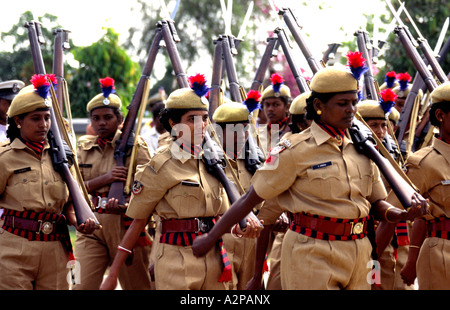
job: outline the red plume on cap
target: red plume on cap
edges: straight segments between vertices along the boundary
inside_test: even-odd
[[[247,98],[246,99],[243,103],[246,105],[249,112],[250,113],[257,109],[261,109],[260,101],[261,95],[258,91],[254,90],[250,90],[247,94]]]
[[[48,75],[34,74],[31,79],[30,81],[34,87],[36,92],[43,98],[45,99],[48,97],[48,93],[50,89],[51,85]]]
[[[202,74],[196,74],[196,75],[188,77],[188,80],[190,84],[191,89],[198,95],[196,96],[202,97],[208,94],[209,90],[208,86],[206,84],[206,79],[204,75]]]
[[[400,73],[396,76],[398,80],[400,85],[400,89],[402,90],[406,90],[408,87],[408,81],[409,83],[412,79],[412,77],[407,73],[409,72],[403,72],[405,73]]]
[[[280,90],[281,86],[284,82],[284,78],[280,75],[277,73],[275,73],[271,75],[271,81],[274,92],[278,93]]]
[[[349,51],[347,54],[348,64],[350,67],[352,74],[356,80],[359,80],[362,74],[363,74],[369,69],[365,64],[366,59],[362,57],[362,53],[360,52],[355,52]]]
[[[380,92],[380,101],[379,101],[382,108],[385,113],[389,113],[394,105],[395,103],[395,99],[397,98],[397,94],[393,92],[390,88],[388,88]]]
[[[115,93],[114,89],[115,89],[114,83],[115,85],[115,81],[114,79],[109,77],[104,77],[106,78],[99,79],[99,83],[100,81],[102,91],[105,98],[108,98],[111,93]]]
[[[385,76],[385,81],[388,88],[392,88],[394,85],[396,78],[397,75],[395,71],[389,71],[391,72],[387,72]]]

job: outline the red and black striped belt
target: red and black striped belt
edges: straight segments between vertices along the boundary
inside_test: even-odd
[[[450,240],[450,219],[445,217],[442,217],[427,221],[427,237],[437,237],[445,239]]]
[[[59,214],[51,213],[38,213],[30,211],[25,211],[23,212],[10,210],[6,210],[4,216],[4,220],[2,228],[13,233],[33,240],[40,239],[44,239],[50,241],[58,240],[60,235],[64,235],[67,224],[64,216]],[[41,234],[46,235],[54,235],[54,238],[38,238],[35,236],[29,236],[30,234],[39,235]]]
[[[363,218],[351,219],[340,219],[302,213],[291,214],[291,222],[290,229],[296,232],[313,238],[327,240],[354,240],[363,238],[367,236],[367,224],[369,216]]]

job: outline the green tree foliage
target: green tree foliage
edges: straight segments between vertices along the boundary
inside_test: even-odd
[[[30,11],[26,11],[21,16],[17,24],[13,25],[8,32],[2,32],[0,37],[2,41],[10,40],[13,44],[12,51],[4,51],[0,52],[0,81],[15,79],[23,80],[28,85],[31,77],[34,73],[33,63],[31,53],[27,29],[24,27],[25,23],[33,20],[33,16]],[[46,70],[46,72],[51,73],[53,60],[53,29],[60,28],[56,16],[47,13],[37,19],[42,25],[41,29],[46,42],[41,48],[43,58]]]
[[[405,2],[405,6],[422,35],[428,42],[431,48],[434,49],[440,34],[446,18],[450,15],[450,5],[448,1],[444,0],[409,0]],[[403,72],[408,72],[413,78],[417,71],[405,50],[401,42],[395,34],[390,34],[388,41],[388,45],[382,58],[386,61],[386,66],[382,69],[377,77],[380,83],[383,83],[385,73],[390,71]],[[419,37],[406,15],[404,12],[401,16],[403,22],[409,29],[416,39]],[[447,54],[441,65],[445,73],[450,73],[450,54]],[[390,15],[382,17],[386,23],[389,23],[393,17]],[[444,42],[449,39],[450,31],[447,30]],[[419,54],[423,55],[422,51],[418,47]],[[400,7],[392,1],[396,8]]]
[[[87,103],[96,95],[101,93],[101,89],[99,79],[109,76],[115,80],[115,89],[122,101],[122,111],[126,114],[126,108],[130,103],[141,73],[141,69],[138,63],[131,60],[124,48],[120,47],[118,43],[118,34],[112,29],[108,27],[104,36],[98,41],[87,47],[76,47],[71,50],[75,58],[79,63],[79,67],[68,82],[72,109],[72,113],[74,117],[87,117],[86,107]]]
[[[220,35],[225,34],[225,26],[220,1],[196,0],[184,0],[179,2],[179,6],[174,20],[176,29],[181,41],[176,45],[185,71],[195,62],[206,57],[211,60],[214,53],[214,41]],[[141,66],[143,65],[155,33],[157,23],[164,18],[158,1],[148,1],[138,0],[141,6],[143,28],[139,30],[135,28],[129,29],[130,36],[125,46],[130,50],[134,48],[142,61]],[[255,71],[260,55],[256,53],[254,47],[255,41],[243,39],[234,60],[239,79],[250,78]],[[246,13],[250,1],[244,0],[234,0],[231,30],[233,35],[237,36]],[[167,52],[163,51],[167,65],[165,76],[153,85],[150,94],[155,93],[161,85],[169,92],[177,85],[173,83],[173,74]],[[250,23],[247,29],[249,33],[248,37],[252,37],[251,32],[255,30],[255,25]],[[262,13],[255,7],[252,18]],[[133,43],[136,36],[140,36],[139,43],[136,47]],[[210,74],[211,68],[204,68],[208,71],[200,73]],[[168,6],[175,2],[166,1]]]

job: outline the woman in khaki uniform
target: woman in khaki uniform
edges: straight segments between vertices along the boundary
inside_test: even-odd
[[[377,259],[380,264],[380,282],[373,285],[372,289],[391,290],[395,289],[397,290],[414,289],[414,286],[409,286],[404,284],[400,276],[400,271],[405,264],[408,253],[408,247],[409,243],[407,222],[402,221],[395,226],[392,236],[384,249],[378,248],[377,251],[379,255]],[[388,124],[391,112],[397,110],[393,107],[394,101],[397,95],[388,88],[380,92],[380,102],[373,100],[365,100],[360,102],[357,107],[359,113],[367,124],[382,142],[387,151],[391,154],[393,159],[397,161],[400,154],[397,146],[392,138],[388,133]],[[391,187],[382,175],[382,180],[388,194],[390,193]],[[376,232],[379,233],[386,233],[383,229]]]
[[[351,126],[356,109],[359,73],[361,69],[350,72],[336,68],[327,68],[316,73],[311,82],[312,95],[307,99],[307,117],[314,120],[310,127],[301,133],[281,141],[276,148],[271,151],[265,165],[257,171],[252,179],[252,186],[247,194],[242,197],[231,207],[218,224],[205,236],[196,240],[193,247],[195,255],[202,255],[218,237],[255,204],[265,199],[278,199],[278,207],[262,208],[258,216],[267,225],[273,224],[282,212],[289,212],[292,220],[291,224],[283,240],[281,260],[281,281],[283,289],[371,289],[367,277],[371,271],[367,266],[371,259],[372,243],[366,238],[368,218],[372,215],[381,220],[399,221],[416,215],[418,208],[414,207],[408,212],[395,208],[385,202],[386,192],[380,178],[378,169],[368,158],[360,154],[346,135],[345,130]],[[413,205],[417,204],[417,199],[415,194]],[[427,205],[425,201],[420,200],[419,204]]]
[[[44,290],[68,289],[69,285],[67,278],[69,271],[67,264],[73,257],[67,224],[76,225],[76,220],[68,189],[60,174],[54,170],[46,137],[51,125],[50,118],[51,98],[47,97],[50,85],[48,76],[35,75],[31,80],[33,84],[25,88],[14,98],[8,111],[8,119],[9,127],[6,134],[11,141],[0,148],[0,206],[4,211],[2,217],[3,225],[0,231],[0,289],[5,290],[13,289]],[[90,219],[85,223],[76,228],[81,232],[90,233],[94,230],[94,221]]]
[[[406,264],[401,273],[403,280],[408,284],[412,284],[417,276],[419,289],[429,290],[444,289],[450,289],[450,243],[449,239],[450,223],[450,106],[450,83],[446,83],[437,87],[431,94],[430,123],[439,129],[439,135],[432,140],[432,145],[421,149],[410,156],[406,162],[407,175],[418,188],[424,197],[429,200],[430,208],[430,214],[414,221],[410,236],[409,254]],[[389,195],[389,199],[394,205],[398,203],[396,197]]]
[[[161,115],[161,120],[174,139],[167,147],[160,148],[149,163],[138,167],[132,197],[126,214],[135,220],[120,244],[120,250],[113,263],[108,277],[102,285],[101,289],[113,289],[117,278],[117,274],[130,251],[134,246],[137,234],[149,217],[154,213],[161,222],[157,226],[156,236],[161,236],[155,241],[153,251],[156,251],[156,259],[154,268],[156,289],[167,290],[171,289],[188,290],[212,289],[217,290],[226,289],[232,278],[231,266],[222,243],[214,247],[201,259],[194,257],[191,248],[193,240],[210,229],[218,219],[228,208],[228,200],[225,190],[216,178],[208,172],[208,168],[202,159],[203,151],[201,146],[208,121],[208,102],[205,96],[208,90],[202,74],[189,78],[192,88],[181,88],[171,93],[166,102],[166,106]]]
[[[77,152],[80,169],[88,191],[91,196],[95,209],[96,217],[102,226],[102,230],[96,232],[92,235],[86,236],[78,234],[75,243],[75,256],[80,265],[81,282],[72,288],[78,290],[89,290],[98,289],[103,279],[105,271],[111,263],[117,251],[117,247],[131,222],[125,214],[126,208],[110,208],[106,203],[110,186],[115,181],[126,181],[129,162],[129,156],[125,166],[117,168],[114,156],[116,142],[120,137],[121,133],[118,128],[124,118],[120,115],[121,99],[113,92],[114,80],[110,78],[100,79],[102,86],[102,92],[94,97],[86,106],[89,113],[92,126],[97,135],[90,135],[84,136],[79,139]],[[151,246],[150,236],[143,231],[135,249],[131,260],[121,271],[119,278],[121,289],[128,290],[151,289],[151,283],[148,271]],[[137,164],[146,164],[150,159],[150,154],[144,141],[139,137],[138,150],[136,160]]]
[[[247,156],[254,156],[255,154],[250,155],[246,148],[249,134],[250,134],[249,124],[250,108],[244,103],[249,101],[259,102],[260,93],[256,92],[250,91],[248,95],[247,100],[243,103],[231,102],[224,103],[216,109],[213,116],[213,120],[218,127],[217,132],[227,158],[226,176],[232,181],[236,183],[241,195],[248,191],[250,185],[250,181],[256,167],[247,169]],[[240,229],[236,226],[231,230],[231,234],[224,235],[223,238],[233,269],[233,288],[240,290],[244,290],[248,281],[253,277],[255,251],[256,249],[256,239],[246,238],[236,232]],[[254,209],[259,209],[259,205]]]
[[[263,111],[267,120],[266,124],[262,125],[258,128],[259,134],[259,146],[266,156],[270,151],[290,129],[289,124],[290,117],[289,112],[291,100],[291,93],[289,87],[284,84],[284,78],[280,75],[276,73],[271,75],[271,84],[265,88],[261,96],[261,103]],[[269,273],[266,289],[271,290],[277,290],[281,289],[280,274],[281,246],[285,231],[286,223],[281,217],[277,225],[273,227],[267,258]]]

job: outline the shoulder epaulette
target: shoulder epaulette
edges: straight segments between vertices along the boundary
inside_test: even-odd
[[[287,148],[291,148],[304,141],[308,139],[312,136],[309,132],[309,135],[307,132],[303,132],[301,133],[289,135],[287,138],[281,140],[278,144]]]
[[[157,151],[151,159],[148,165],[150,169],[157,173],[164,164],[170,159],[171,159],[172,155],[170,151],[170,148],[166,147],[167,148],[162,148]]]
[[[78,139],[78,147],[85,149],[88,148],[93,147],[91,146],[95,143],[97,136],[91,135],[84,135]]]
[[[2,142],[0,145],[0,156],[10,150],[11,150],[10,142],[8,141],[6,142]]]
[[[426,147],[419,150],[408,157],[407,162],[407,163],[418,167],[423,160],[424,159],[433,151],[433,148],[431,147]]]

